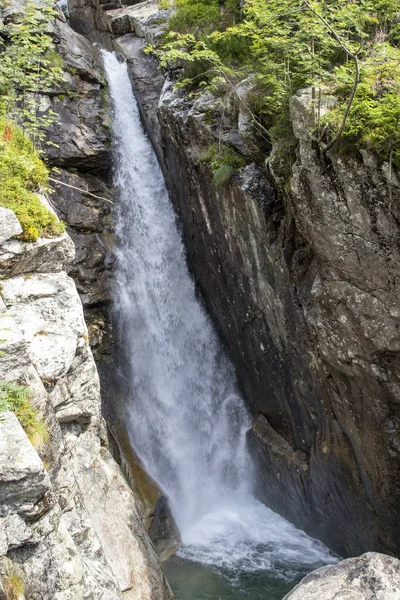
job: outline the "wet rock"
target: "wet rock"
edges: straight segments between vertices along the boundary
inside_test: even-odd
[[[112,269],[114,260],[113,251],[113,226],[111,210],[115,198],[109,185],[102,179],[89,174],[73,173],[60,169],[54,176],[59,183],[53,183],[54,189],[51,200],[58,213],[67,226],[68,231],[74,243],[76,251],[75,258],[68,271],[75,282],[82,302],[85,308],[85,316],[88,326],[90,343],[97,357],[110,352],[111,340],[111,323],[108,312],[108,308],[111,301]],[[84,190],[89,191],[91,195],[85,194]]]
[[[150,526],[148,532],[151,540],[161,561],[166,561],[177,551],[182,544],[181,537],[169,505],[168,500],[165,496],[161,496],[158,500],[151,516]]]
[[[101,172],[107,170],[110,159],[110,135],[106,86],[99,52],[82,36],[71,30],[63,20],[57,19],[56,35],[57,49],[64,60],[64,81],[60,86],[58,93],[43,97],[43,112],[51,108],[57,115],[55,120],[47,129],[47,135],[52,144],[46,148],[46,153],[49,161],[52,165],[71,168],[79,168],[85,171]]]
[[[309,471],[309,465],[305,453],[299,451],[295,452],[288,442],[274,430],[263,415],[259,415],[254,419],[253,426],[253,431],[256,437],[267,453],[271,455],[276,462],[281,462],[283,469],[290,469],[294,467],[300,474],[308,475]]]
[[[324,567],[315,571],[303,579],[294,590],[285,596],[284,600],[369,600],[373,598],[377,600],[398,600],[400,596],[400,561],[392,557],[381,554],[368,553],[359,557],[346,560],[332,566]]]

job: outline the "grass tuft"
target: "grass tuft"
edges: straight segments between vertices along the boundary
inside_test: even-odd
[[[31,401],[32,393],[30,387],[11,383],[4,381],[0,381],[0,414],[8,410],[14,412],[32,444],[37,450],[48,442],[49,436],[48,427],[44,421],[38,414],[36,409],[32,406]]]

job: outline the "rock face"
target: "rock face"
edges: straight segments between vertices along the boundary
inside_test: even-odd
[[[324,567],[315,571],[302,580],[296,588],[282,600],[380,600],[398,600],[400,596],[400,561],[389,556],[373,553],[368,553],[356,558],[349,559],[332,566]]]
[[[66,273],[67,264],[61,258],[73,260],[72,241],[65,234],[53,240],[48,260],[39,261],[38,250],[41,244],[46,248],[47,239],[32,244],[6,239],[0,248],[1,256],[9,255],[13,241],[18,244],[18,251],[12,254],[12,270],[19,275],[12,276],[4,267],[1,294],[1,334],[0,380],[28,385],[32,393],[32,403],[47,422],[50,439],[35,450],[13,413],[8,412],[0,414],[0,572],[5,588],[10,580],[19,579],[27,597],[45,600],[116,599],[146,600],[171,598],[156,554],[142,524],[141,507],[109,452],[100,411],[100,391],[98,374],[89,345],[82,305],[73,281]],[[3,239],[18,234],[14,219],[10,218],[8,232],[3,228]]]
[[[31,445],[16,416],[10,412],[6,412],[1,415],[0,426],[0,446],[1,450],[0,461],[0,480],[1,484],[0,495],[0,513],[3,517],[2,522],[5,527],[4,518],[13,513],[16,509],[20,512],[28,512],[34,509],[35,504],[48,492],[51,486],[49,478],[37,453]],[[13,515],[18,519],[18,515]]]
[[[259,493],[273,508],[344,555],[371,550],[399,553],[400,507],[398,430],[400,425],[398,372],[399,352],[398,291],[395,286],[399,262],[397,245],[400,187],[394,172],[389,183],[389,165],[379,164],[367,153],[357,159],[331,152],[325,157],[310,137],[311,115],[308,92],[301,93],[291,104],[297,147],[293,158],[275,148],[267,168],[260,156],[260,141],[250,132],[248,119],[237,96],[246,92],[247,83],[226,95],[223,105],[209,94],[192,100],[163,80],[153,60],[140,52],[147,39],[136,38],[133,28],[115,41],[126,55],[143,114],[166,175],[173,200],[180,217],[190,265],[199,288],[236,365],[241,386],[254,415],[254,447],[260,459]],[[224,186],[215,186],[210,169],[203,161],[204,151],[217,140],[222,140],[244,156],[248,164]]]
[[[49,147],[48,160],[59,169],[52,173],[54,189],[50,202],[67,226],[67,232],[60,237],[27,243],[15,238],[22,230],[12,211],[0,208],[0,271],[2,278],[0,306],[0,381],[17,382],[30,388],[34,407],[47,423],[49,440],[28,439],[14,413],[0,413],[0,597],[11,597],[10,586],[18,586],[19,600],[101,600],[166,600],[172,597],[155,551],[145,531],[141,499],[131,489],[111,455],[101,410],[99,377],[89,343],[99,357],[109,352],[108,306],[110,299],[110,271],[112,263],[112,223],[110,213],[112,191],[108,179],[110,155],[109,105],[99,54],[83,37],[72,31],[60,16],[52,29],[58,50],[64,60],[65,80],[57,94],[42,97],[42,110],[52,107],[58,114],[58,119],[47,133],[57,147]],[[17,3],[6,6],[7,18],[19,10]]]

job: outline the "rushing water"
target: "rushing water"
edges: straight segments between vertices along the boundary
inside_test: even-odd
[[[104,60],[114,108],[115,184],[120,193],[117,214],[117,233],[118,239],[116,277],[117,281],[116,306],[127,352],[130,357],[130,375],[133,393],[127,425],[132,445],[147,471],[167,495],[184,543],[178,559],[203,566],[232,584],[246,574],[268,573],[270,578],[292,580],[305,571],[334,560],[324,547],[256,500],[252,494],[253,469],[246,443],[246,434],[250,426],[250,419],[236,385],[234,369],[224,353],[208,316],[196,297],[194,283],[187,270],[184,250],[162,174],[152,147],[142,128],[137,104],[132,91],[125,63],[119,63],[114,54],[104,53]]]

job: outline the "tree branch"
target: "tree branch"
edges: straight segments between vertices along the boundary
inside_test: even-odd
[[[88,191],[61,181],[53,178],[52,177],[48,177],[49,181],[51,181],[64,186],[78,191],[82,193],[103,201],[113,204],[113,201],[104,197],[99,196],[92,193]]]

